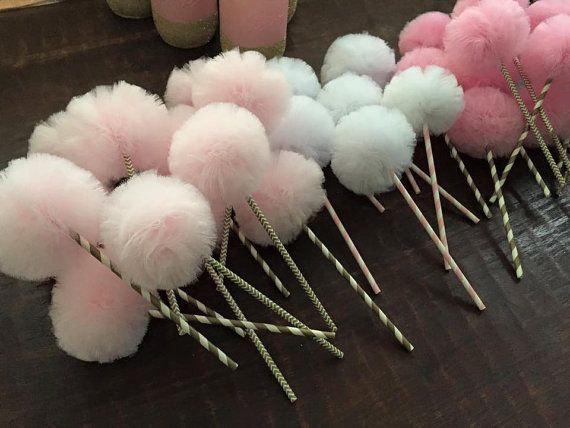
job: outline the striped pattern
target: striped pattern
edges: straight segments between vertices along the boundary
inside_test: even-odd
[[[546,95],[552,84],[552,79],[547,80],[539,97],[537,98],[534,88],[528,76],[524,70],[518,58],[514,58],[514,62],[518,72],[521,77],[526,88],[532,100],[535,104],[535,110],[538,109],[541,118],[553,141],[559,153],[561,161],[568,171],[570,168],[570,160],[567,153],[560,140],[554,127],[543,106]]]
[[[504,64],[501,64],[501,71],[519,107],[538,142],[541,149],[558,182],[559,189],[562,189],[565,185],[565,180],[560,171],[537,126],[535,119],[528,110],[509,71]],[[546,93],[544,88],[540,97],[544,97]],[[536,104],[534,110],[538,110]]]
[[[281,293],[286,298],[290,296],[289,290],[284,286],[282,282],[272,270],[267,263],[261,256],[257,251],[255,247],[246,237],[237,225],[232,221],[231,224],[232,229],[239,239],[242,244],[247,248],[251,255],[260,265],[267,276],[271,279],[275,286]]]
[[[333,207],[328,198],[329,197],[325,197],[325,206],[329,214],[357,263],[375,294],[382,292],[376,281],[358,250]]]
[[[167,298],[169,305],[172,310],[177,316],[181,316],[181,312],[178,304],[174,290],[167,290],[166,292]],[[177,328],[179,335],[183,335],[184,333],[180,326],[177,326]]]
[[[218,360],[234,371],[239,365],[224,352],[213,344],[204,336],[188,324],[188,322],[170,310],[158,297],[153,295],[148,291],[134,284],[129,284],[131,287],[156,308],[167,318],[174,322],[182,328],[183,332],[194,338],[203,347],[218,358]],[[109,258],[94,245],[88,242],[85,238],[74,232],[70,232],[70,237],[78,243],[83,248],[121,279],[123,279],[119,271],[114,267]]]
[[[247,202],[252,211],[270,238],[282,257],[309,298],[327,325],[332,331],[336,331],[337,327],[316,295],[305,278],[277,235],[260,208],[251,196],[247,198]]]
[[[398,177],[394,173],[393,179],[396,186],[416,216],[422,226],[428,234],[430,238],[435,244],[440,252],[450,265],[452,270],[479,310],[483,311],[486,307],[461,270],[443,244],[421,211],[400,181]]]
[[[126,154],[123,154],[123,161],[126,169],[127,175],[130,178],[134,176],[136,172],[133,165],[132,160],[130,156]]]
[[[487,150],[487,161],[489,165],[496,192],[498,196],[498,203],[509,246],[511,250],[512,258],[514,264],[516,276],[520,280],[523,275],[523,271],[518,250],[511,225],[505,201],[500,184],[496,167],[493,157],[493,154],[491,150]]]
[[[450,203],[461,213],[474,223],[476,224],[480,222],[480,219],[450,194],[442,187],[438,184],[438,188],[441,195]],[[431,184],[431,180],[429,176],[422,170],[413,163],[410,168],[422,179],[429,184]]]
[[[525,161],[529,170],[543,191],[545,197],[551,197],[551,192],[548,186],[542,177],[540,173],[529,156],[524,147],[522,147],[520,152],[522,157]]]
[[[332,255],[328,249],[308,226],[304,226],[304,230],[309,238],[321,251],[324,256],[333,264],[336,269],[348,282],[354,291],[363,299],[366,304],[376,315],[380,320],[392,333],[396,339],[406,350],[410,352],[414,349],[413,345],[409,342],[401,332],[390,320],[380,308],[375,304],[373,300],[336,258]]]
[[[376,197],[372,195],[369,195],[367,196],[370,201],[377,209],[380,213],[383,213],[385,211],[385,207],[380,203]]]
[[[247,282],[224,266],[212,257],[208,257],[207,263],[211,264],[218,272],[222,273],[240,288],[270,309],[286,321],[298,328],[308,329],[308,327],[280,306]],[[318,343],[338,358],[343,358],[344,353],[326,340],[321,338],[312,338]]]
[[[480,191],[475,183],[466,166],[460,156],[457,150],[451,142],[449,136],[445,133],[445,142],[448,147],[450,151],[451,156],[456,162],[461,172],[464,176],[467,182],[469,187],[473,193],[477,201],[480,205],[484,213],[487,218],[491,218],[492,214],[485,200],[482,196]]]
[[[294,402],[298,399],[288,383],[277,365],[253,329],[248,328],[245,333],[252,342],[266,364],[288,398],[290,402]],[[208,262],[206,269],[214,281],[217,289],[222,295],[236,316],[240,321],[245,322],[247,319],[223,283],[222,277],[218,275],[212,266]],[[224,221],[224,234],[228,236],[229,228],[229,221]],[[226,210],[226,218],[231,215],[232,209]]]
[[[409,169],[406,169],[405,172],[406,176],[416,195],[421,193],[421,190],[418,185],[415,179],[415,178]]]
[[[226,319],[224,316],[213,310],[198,300],[192,297],[186,293],[181,289],[177,289],[176,291],[182,300],[195,306],[202,312],[210,316],[208,318]],[[241,337],[245,337],[245,333],[243,329],[237,327],[233,330]]]
[[[428,127],[425,123],[423,127],[423,132],[425,147],[427,158],[433,197],[436,214],[436,218],[437,222],[440,239],[448,253],[449,250],[442,207],[441,204],[434,159],[431,143],[430,131]],[[450,266],[444,256],[444,265],[446,270],[450,270]]]

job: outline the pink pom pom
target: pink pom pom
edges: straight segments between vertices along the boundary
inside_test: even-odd
[[[123,154],[130,156],[137,171],[156,169],[163,174],[168,174],[166,159],[170,142],[170,129],[166,107],[158,99],[141,88],[124,82],[111,86],[101,86],[84,95],[72,99],[65,111],[52,116],[44,123],[38,125],[30,138],[30,152],[44,152],[67,158],[79,166],[90,171],[106,186],[111,186],[117,181],[126,176]]]
[[[524,121],[516,103],[510,96],[495,88],[487,87],[478,87],[470,89],[465,92],[465,109],[448,133],[449,137],[458,150],[476,158],[485,158],[487,146],[497,156],[509,156],[517,143],[518,139],[524,128]]]
[[[506,93],[510,93],[508,86],[502,74],[498,69],[480,70],[465,70],[460,67],[455,67],[453,63],[448,63],[448,67],[451,73],[455,75],[460,86],[461,86],[466,90],[475,87],[492,87],[500,89]],[[518,77],[518,73],[512,64],[506,64],[512,77],[514,78]]]
[[[471,73],[496,69],[501,62],[508,63],[522,51],[527,41],[530,30],[529,22],[524,9],[513,1],[482,0],[479,6],[469,8],[458,17],[451,20],[446,29],[444,40],[445,49],[449,63],[453,65],[454,69],[460,69],[466,73]]]
[[[423,69],[430,65],[435,65],[445,69],[448,69],[446,58],[443,50],[437,48],[425,47],[419,47],[405,54],[396,65],[396,74],[397,74],[411,67],[417,66]]]
[[[0,242],[0,270],[9,275],[29,280],[39,280],[58,275],[68,264],[73,255],[81,250],[68,234],[70,229],[81,234],[93,242],[97,242],[101,212],[106,196],[104,189],[91,173],[78,167],[67,160],[46,154],[33,154],[28,157],[11,161],[0,177],[0,228],[2,235]]]
[[[450,20],[450,16],[441,12],[428,12],[418,16],[412,21],[408,22],[400,34],[399,39],[399,50],[402,55],[418,48],[443,48],[443,39],[446,27]]]
[[[526,49],[520,57],[525,69],[538,92],[547,79],[551,78],[558,82],[565,85],[570,84],[570,16],[566,15],[557,15],[543,22],[535,28],[530,37]]]
[[[231,104],[211,104],[197,111],[174,135],[169,157],[169,165],[173,175],[197,187],[210,201],[221,200],[224,206],[236,206],[256,190],[269,165],[270,153],[268,138],[260,121],[249,111]]]
[[[172,71],[168,79],[164,96],[165,102],[168,107],[173,107],[182,104],[192,106],[192,92],[193,74],[203,66],[206,62],[203,58],[188,62],[182,69],[174,68]]]
[[[303,226],[323,207],[326,193],[322,187],[324,180],[324,175],[317,163],[293,152],[281,151],[274,155],[269,172],[264,178],[262,186],[252,195],[265,214],[267,218],[284,244],[292,242],[302,231]],[[250,240],[265,247],[273,243],[245,202],[235,207],[236,217],[241,229]]]
[[[119,187],[110,195],[104,210],[101,231],[102,241],[110,257],[116,264],[125,279],[147,289],[172,289],[181,287],[195,280],[201,271],[205,259],[210,256],[215,245],[216,230],[209,204],[196,188],[172,177],[161,177],[150,171],[135,176]]]
[[[452,18],[455,18],[462,14],[465,10],[471,7],[478,6],[482,0],[458,0],[451,14]],[[529,0],[516,0],[521,7],[525,8],[525,9],[529,7]],[[501,1],[509,1],[507,0],[498,0]]]
[[[194,105],[199,108],[211,103],[232,103],[247,109],[257,116],[268,130],[276,126],[288,108],[291,95],[289,85],[286,79],[282,73],[266,65],[265,57],[257,52],[249,51],[242,53],[234,50],[223,53],[209,61],[194,74],[194,79],[192,88]]]
[[[570,15],[570,2],[567,0],[541,0],[530,5],[527,11],[531,26],[532,29],[536,28],[542,22],[556,15],[561,14]]]
[[[50,311],[54,334],[61,349],[79,360],[106,363],[134,354],[145,335],[149,320],[148,305],[138,294],[89,254],[84,252],[74,259],[74,265],[61,274],[52,292],[52,303]]]
[[[181,104],[174,107],[169,110],[169,114],[171,123],[171,131],[173,135],[195,112],[195,108],[187,105]]]

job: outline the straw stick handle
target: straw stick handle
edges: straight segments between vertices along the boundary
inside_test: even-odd
[[[381,293],[381,290],[372,274],[360,253],[333,207],[327,196],[325,199],[325,207],[353,256],[375,294]]]
[[[416,195],[421,193],[421,190],[416,181],[415,178],[409,168],[405,170],[405,172],[406,176]]]
[[[463,273],[441,241],[421,211],[400,181],[398,177],[394,173],[393,179],[396,186],[416,216],[422,226],[428,234],[431,240],[433,241],[444,258],[446,258],[452,270],[480,311],[486,309],[484,304]]]
[[[392,333],[396,339],[407,351],[411,352],[414,348],[413,346],[400,331],[390,320],[380,308],[376,305],[372,299],[338,260],[334,256],[316,235],[308,226],[304,226],[304,230],[308,237],[321,251],[325,258],[331,262],[339,273],[344,277],[355,292],[363,299],[365,303],[376,315],[380,320]]]
[[[367,197],[370,201],[380,213],[384,213],[385,212],[385,208],[378,200],[374,195],[368,195]]]

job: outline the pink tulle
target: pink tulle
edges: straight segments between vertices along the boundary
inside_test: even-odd
[[[449,15],[441,12],[428,12],[418,16],[407,24],[401,32],[399,38],[399,51],[403,55],[417,48],[424,47],[443,48],[443,40],[445,28],[450,21]]]

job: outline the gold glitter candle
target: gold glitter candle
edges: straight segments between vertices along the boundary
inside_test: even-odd
[[[150,0],[106,0],[108,5],[114,13],[122,17],[127,18],[135,19],[146,18],[151,16],[151,9]]]
[[[151,0],[153,20],[160,35],[165,42],[173,46],[181,48],[195,48],[206,44],[213,38],[218,26],[218,9],[216,0]]]
[[[288,13],[288,23],[292,19],[296,11],[298,3],[298,0],[289,0]]]
[[[230,50],[238,46],[240,50],[257,50],[268,58],[283,55],[286,45],[287,22],[289,7],[289,0],[220,0],[219,4],[220,10],[220,37],[223,50]]]

